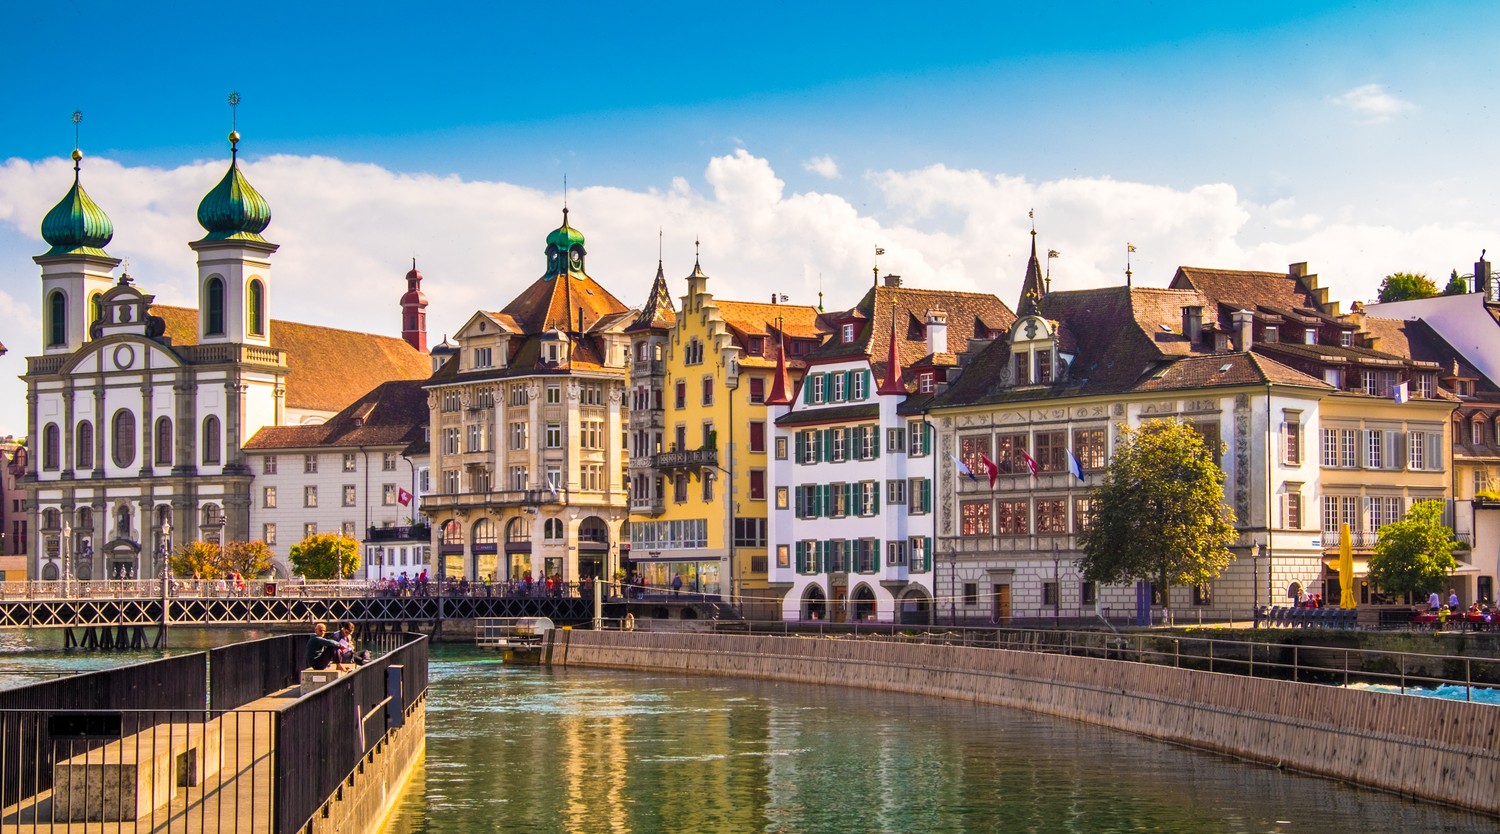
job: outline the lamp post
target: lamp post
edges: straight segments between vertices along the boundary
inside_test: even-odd
[[[728,392],[728,401],[729,438],[726,450],[728,458],[728,484],[725,490],[725,499],[728,503],[728,512],[729,522],[727,532],[731,599],[737,606],[740,601],[740,577],[735,558],[735,510],[737,505],[735,491],[737,486],[734,478],[735,452],[734,444],[735,432],[734,411],[735,397],[739,383],[739,368],[737,358],[731,357],[726,369],[725,386]]]
[[[161,585],[161,631],[162,645],[165,645],[165,638],[167,625],[169,618],[169,586],[170,564],[169,559],[170,547],[171,523],[169,518],[162,518],[158,547],[159,561],[158,569]]]
[[[70,524],[65,520],[61,530],[62,580],[62,589],[64,598],[68,596],[69,589],[71,537],[72,529]]]
[[[1253,628],[1259,629],[1260,620],[1258,583],[1259,579],[1258,563],[1262,547],[1260,540],[1255,540],[1252,545],[1252,622]]]
[[[956,609],[957,589],[958,585],[956,572],[957,568],[957,557],[956,550],[950,546],[949,554],[950,570],[950,625],[957,626],[956,615]]]

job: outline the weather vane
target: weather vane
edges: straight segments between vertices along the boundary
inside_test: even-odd
[[[228,96],[227,100],[231,107],[231,118],[232,126],[231,131],[228,137],[231,143],[232,156],[237,155],[237,144],[240,137],[237,131],[237,107],[241,100],[240,94],[236,91],[232,91]]]
[[[1127,242],[1127,265],[1125,273],[1127,278],[1127,286],[1131,286],[1131,281],[1132,275],[1130,254],[1137,252],[1135,245],[1132,243]]]

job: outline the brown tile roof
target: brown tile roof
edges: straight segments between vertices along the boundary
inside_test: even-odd
[[[286,351],[288,367],[285,404],[289,408],[313,411],[337,411],[372,388],[387,381],[424,379],[430,374],[430,357],[412,348],[404,339],[272,319],[269,326],[272,346]],[[198,310],[187,308],[153,305],[151,313],[163,319],[165,332],[174,345],[197,345]]]
[[[243,447],[250,451],[277,449],[325,447],[405,447],[423,439],[429,415],[427,396],[422,380],[402,380],[382,383],[323,424],[312,426],[283,426],[261,428]]]
[[[1301,280],[1287,273],[1215,269],[1183,266],[1178,269],[1170,285],[1174,289],[1191,289],[1200,292],[1214,308],[1224,304],[1233,309],[1256,309],[1263,306],[1288,311],[1321,310],[1316,297]]]
[[[774,332],[776,320],[780,317],[782,330],[788,338],[821,338],[828,331],[820,324],[818,310],[812,306],[726,300],[714,298],[712,304],[718,308],[720,316],[728,325],[743,334],[766,335]]]
[[[1132,390],[1139,391],[1177,390],[1272,383],[1307,387],[1332,391],[1334,387],[1265,356],[1254,353],[1222,353],[1183,357],[1171,361],[1135,386]]]
[[[610,315],[629,312],[629,308],[593,279],[585,274],[581,277],[564,277],[544,274],[511,301],[502,311],[519,325],[518,331],[531,335],[555,328],[571,332],[579,329],[579,311],[583,314],[583,329],[588,330],[600,319]]]
[[[990,333],[1002,333],[1010,328],[1017,317],[1004,302],[992,294],[882,286],[872,287],[858,303],[849,310],[825,314],[823,319],[836,325],[843,320],[858,321],[855,341],[847,344],[831,338],[807,357],[811,364],[861,357],[870,358],[875,379],[884,379],[889,352],[893,311],[898,359],[908,391],[914,387],[915,377],[909,372],[913,367],[952,365],[957,363],[956,354],[967,351],[971,338],[990,338]],[[942,351],[929,353],[926,336],[926,315],[932,309],[947,312],[947,339]]]
[[[650,329],[667,329],[672,327],[676,319],[676,313],[666,283],[663,266],[659,260],[658,270],[648,294],[648,299],[630,325],[625,328],[626,333]]]

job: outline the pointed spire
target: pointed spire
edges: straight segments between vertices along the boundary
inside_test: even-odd
[[[1038,314],[1038,303],[1045,293],[1042,271],[1037,254],[1035,233],[1033,229],[1030,255],[1019,301],[1016,308],[1017,316],[1021,317]]]
[[[894,299],[891,304],[891,322],[885,372],[877,390],[881,394],[907,394],[905,387],[901,381],[901,370],[897,345],[897,306]]]
[[[792,387],[787,370],[785,358],[785,348],[782,329],[783,324],[782,317],[778,316],[776,321],[777,337],[777,363],[770,390],[766,399],[767,405],[790,405],[792,401]]]

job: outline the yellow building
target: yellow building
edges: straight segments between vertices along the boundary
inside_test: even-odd
[[[632,414],[631,450],[650,459],[631,468],[631,561],[639,579],[656,591],[670,593],[680,579],[680,591],[722,596],[752,603],[763,598],[774,609],[766,588],[769,417],[766,404],[780,351],[785,351],[785,368],[792,380],[801,378],[806,357],[826,333],[815,307],[775,303],[718,300],[706,289],[709,278],[696,262],[680,307],[665,325],[632,331],[632,399],[661,415],[661,420]],[[660,360],[657,373],[641,375],[638,368]]]

